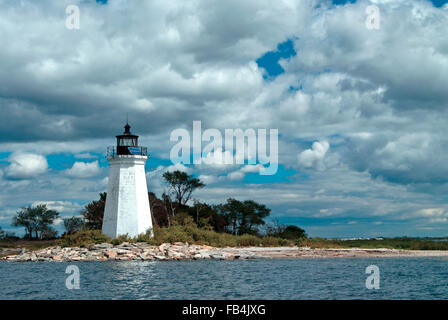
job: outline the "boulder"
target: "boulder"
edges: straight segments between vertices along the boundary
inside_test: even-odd
[[[108,257],[110,259],[115,259],[117,256],[117,252],[113,250],[107,250],[105,253],[106,257]]]
[[[113,245],[109,243],[99,243],[101,244],[96,244],[92,246],[90,250],[97,250],[108,249],[113,248]]]

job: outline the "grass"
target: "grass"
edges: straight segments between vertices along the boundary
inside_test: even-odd
[[[0,249],[10,249],[6,251],[0,250],[0,257],[18,253],[21,248],[25,248],[31,251],[37,250],[51,246],[55,246],[56,240],[20,240],[0,240]]]
[[[226,233],[218,233],[207,227],[199,228],[196,224],[189,220],[184,220],[168,228],[156,226],[153,230],[155,236],[151,238],[149,233],[141,235],[135,238],[130,238],[126,236],[121,236],[117,239],[112,239],[102,234],[100,230],[85,230],[74,233],[55,240],[36,240],[32,241],[26,240],[9,241],[5,240],[0,241],[0,248],[26,248],[30,250],[35,250],[50,246],[58,246],[67,247],[72,246],[83,247],[99,243],[107,242],[116,245],[125,242],[145,242],[154,245],[159,245],[163,243],[186,242],[194,244],[208,245],[218,247],[236,247],[259,246],[269,247],[276,246],[291,246],[295,245],[316,248],[382,248],[416,250],[448,250],[448,241],[434,241],[438,239],[424,238],[409,238],[405,237],[397,238],[372,239],[354,240],[346,240],[314,238],[291,240],[280,238],[267,236],[263,237],[247,234],[243,235],[234,235]]]
[[[112,239],[102,234],[100,230],[88,230],[80,231],[74,234],[63,237],[57,242],[61,247],[76,246],[86,246],[97,243],[108,242],[117,245],[124,242],[145,242],[154,245],[159,245],[163,243],[186,242],[193,244],[209,245],[216,247],[226,247],[269,246],[294,246],[294,241],[286,239],[274,237],[264,237],[246,234],[242,235],[234,235],[226,233],[218,233],[208,227],[198,227],[189,216],[178,220],[170,227],[161,227],[155,226],[153,230],[154,238],[150,233],[142,234],[135,238],[130,238],[126,236],[121,236],[116,239]]]
[[[414,238],[401,237],[397,238],[371,239],[349,240],[330,240],[319,238],[313,238],[304,240],[302,245],[311,247],[312,248],[367,248],[369,249],[382,248],[416,250],[448,250],[448,241],[433,241],[436,239],[420,238]]]
[[[140,242],[145,242],[154,245],[159,245],[163,243],[186,242],[194,244],[208,245],[218,247],[224,247],[228,246],[235,247],[260,246],[290,246],[295,245],[293,241],[285,239],[272,237],[261,237],[253,235],[233,235],[226,233],[218,233],[214,231],[190,225],[176,225],[169,228],[161,228],[156,226],[153,231],[155,236],[150,238],[150,233],[140,235],[135,238],[130,238],[126,236],[121,236],[116,239],[112,239],[106,236],[102,235],[100,230],[92,230],[80,231],[72,235],[66,236],[58,241],[57,244],[63,247],[76,246],[82,247],[98,243],[107,242],[116,245],[125,242],[129,242],[133,243]]]

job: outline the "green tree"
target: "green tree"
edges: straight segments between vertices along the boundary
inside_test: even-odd
[[[26,231],[26,238],[34,239],[38,239],[42,237],[42,233],[50,229],[55,219],[59,217],[59,213],[57,211],[48,209],[45,204],[41,204],[34,207],[29,206],[21,209],[16,215],[13,219],[13,226],[23,226]]]
[[[275,218],[272,223],[269,223],[266,228],[266,235],[271,236],[278,237],[291,240],[303,239],[307,238],[307,234],[306,234],[305,230],[297,226],[293,225],[280,224],[278,218]]]
[[[57,234],[58,234],[57,230],[50,226],[45,226],[41,231],[40,239],[44,240],[48,240],[57,238]]]
[[[163,174],[163,177],[169,188],[169,196],[174,198],[174,202],[176,202],[178,207],[185,205],[190,199],[192,194],[196,189],[204,187],[206,185],[198,179],[182,171],[176,170],[177,171],[170,172],[168,171]]]
[[[66,234],[68,234],[69,235],[74,233],[83,229],[85,225],[84,220],[83,218],[72,216],[74,217],[66,218],[64,220],[64,226],[66,230]]]
[[[108,193],[104,192],[99,194],[100,198],[98,201],[93,201],[86,205],[84,209],[81,213],[85,220],[85,225],[87,229],[94,230],[100,230],[102,227],[104,213],[107,194]]]
[[[157,197],[153,192],[149,192],[148,195],[150,208],[151,210],[151,214],[154,224],[158,225],[159,226],[169,226],[171,225],[170,216],[165,202]]]
[[[284,233],[279,234],[279,237],[286,238],[284,239],[289,239],[293,240],[307,238],[307,234],[306,234],[305,230],[297,226],[293,225],[288,225],[283,232]]]
[[[231,198],[227,199],[227,203],[217,206],[218,212],[227,220],[227,228],[231,233],[236,235],[247,234],[258,234],[258,226],[265,224],[264,218],[268,217],[271,210],[264,205],[251,200],[241,201]]]
[[[188,208],[188,212],[190,216],[192,216],[198,227],[204,227],[208,226],[212,227],[214,231],[220,232],[224,232],[226,225],[226,219],[222,215],[218,214],[218,210],[217,210],[216,206],[211,206],[206,203],[202,203],[195,199],[194,204],[191,208]]]
[[[3,230],[1,226],[0,229],[0,240],[16,240],[19,238],[14,234],[16,233],[5,231]]]

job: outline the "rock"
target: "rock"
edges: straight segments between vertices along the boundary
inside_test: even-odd
[[[40,257],[39,256],[38,261],[52,261],[52,259],[50,258],[44,257]]]
[[[251,257],[250,255],[243,253],[239,254],[237,254],[234,256],[236,260],[237,259],[250,259]]]
[[[153,257],[157,260],[166,260],[166,257],[164,256],[156,255]]]
[[[168,243],[164,243],[162,244],[157,248],[162,252],[163,252],[168,249],[171,245]]]
[[[108,249],[113,248],[113,245],[109,243],[99,243],[101,244],[96,244],[92,246],[91,250],[95,250]]]
[[[127,242],[123,242],[123,243],[117,246],[117,248],[130,248],[135,246],[132,244]]]
[[[206,253],[200,253],[201,258],[204,259],[210,259],[211,258],[210,254]]]
[[[122,261],[129,261],[130,260],[129,257],[123,256],[116,258],[117,260]]]
[[[143,242],[139,242],[135,244],[135,247],[142,248],[140,249],[145,249],[149,247],[151,247],[151,245],[147,243]]]
[[[116,252],[118,255],[122,255],[131,253],[131,251],[124,249],[116,248],[111,249]]]
[[[140,259],[146,261],[150,261],[154,259],[152,255],[143,254],[139,254]]]
[[[108,257],[110,259],[115,259],[117,256],[117,252],[113,250],[107,250],[105,253],[106,257]]]
[[[213,259],[221,260],[225,260],[227,256],[226,255],[225,253],[217,252],[213,252],[215,253],[211,253],[210,256]]]

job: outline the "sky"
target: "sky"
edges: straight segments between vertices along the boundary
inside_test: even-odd
[[[107,189],[108,167],[105,151],[122,131],[128,114],[132,132],[140,135],[140,144],[148,147],[151,156],[146,165],[148,189],[160,196],[164,190],[162,175],[167,170],[183,170],[202,179],[208,185],[194,194],[195,199],[214,204],[223,203],[229,197],[260,202],[272,209],[271,218],[304,228],[310,236],[332,237],[427,236],[448,236],[448,140],[445,129],[448,118],[448,8],[447,1],[407,0],[346,1],[284,0],[275,1],[259,0],[129,1],[57,0],[0,0],[0,227],[20,234],[21,230],[11,226],[11,219],[21,207],[43,203],[60,212],[63,218],[79,215],[83,207]],[[202,129],[278,129],[278,171],[273,175],[262,175],[249,164],[216,165],[210,164],[191,165],[175,164],[169,158],[174,143],[169,136],[177,128],[192,131],[193,121],[201,121]],[[74,4],[80,8],[80,29],[67,29],[66,7]],[[368,28],[366,7],[376,5],[380,15],[379,29]],[[61,220],[57,220],[58,230],[62,230]]]

